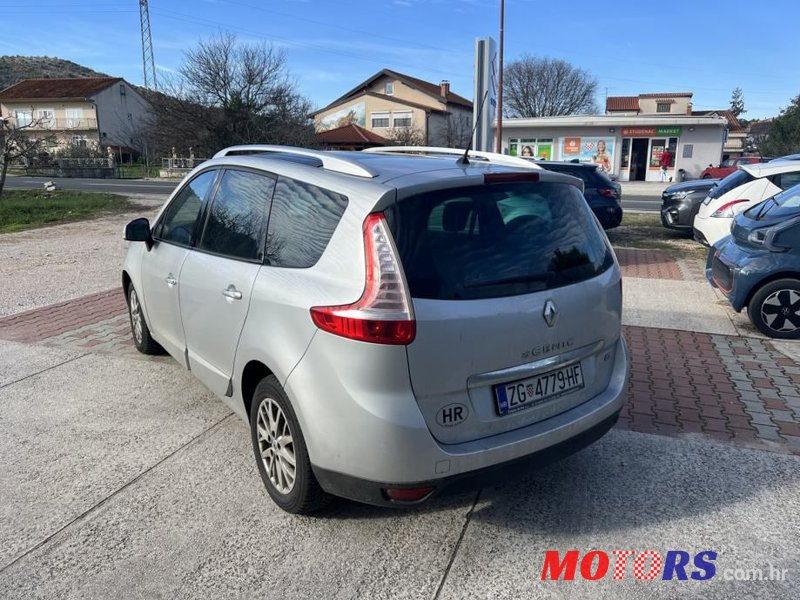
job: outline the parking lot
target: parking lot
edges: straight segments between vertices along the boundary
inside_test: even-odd
[[[617,427],[600,441],[570,458],[495,488],[439,498],[419,509],[396,511],[341,501],[313,518],[286,515],[271,503],[256,472],[246,426],[169,357],[144,358],[132,348],[118,276],[124,244],[108,232],[121,230],[126,215],[94,224],[75,242],[75,224],[3,236],[0,251],[4,288],[32,291],[0,295],[0,446],[5,465],[0,475],[0,597],[7,598],[111,597],[152,598],[324,597],[341,598],[529,598],[586,595],[603,598],[747,597],[796,597],[800,591],[800,373],[793,344],[778,344],[756,335],[743,316],[733,314],[704,280],[702,260],[654,250],[617,248],[624,275],[624,331],[631,353],[631,375],[626,404]],[[641,581],[631,577],[593,581],[541,581],[546,551],[612,550],[717,552],[716,575],[707,581]],[[762,572],[761,581],[741,581],[754,570]]]

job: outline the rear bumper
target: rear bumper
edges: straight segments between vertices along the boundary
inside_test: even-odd
[[[613,206],[592,206],[590,207],[600,222],[604,229],[610,229],[618,226],[621,224],[623,213],[622,209],[618,204]]]
[[[613,427],[619,417],[619,409],[609,417],[571,438],[526,456],[503,463],[448,477],[412,483],[396,484],[389,482],[377,482],[358,478],[313,466],[314,473],[323,489],[334,495],[369,504],[381,506],[402,507],[427,501],[436,495],[456,493],[509,482],[522,477],[534,470],[548,465],[577,452],[598,440]],[[435,490],[421,502],[407,503],[388,500],[382,490],[394,487],[430,487]]]
[[[336,389],[345,378],[317,378],[323,356],[334,361],[324,372],[335,372],[341,353],[333,354],[312,344],[307,357],[287,380],[287,392],[297,407],[312,466],[323,488],[330,493],[368,503],[384,505],[392,504],[383,497],[380,489],[388,487],[435,487],[434,495],[445,488],[468,485],[491,475],[497,470],[505,474],[516,464],[543,464],[580,449],[601,435],[612,426],[623,404],[628,371],[628,354],[621,336],[614,346],[608,348],[608,356],[613,361],[609,383],[604,390],[580,404],[550,417],[510,431],[461,443],[445,444],[435,440],[423,418],[412,390],[402,390],[399,373],[394,391],[376,398],[372,390]],[[386,373],[376,382],[386,389]],[[317,370],[305,369],[304,364],[316,364]],[[318,335],[315,343],[326,338]]]

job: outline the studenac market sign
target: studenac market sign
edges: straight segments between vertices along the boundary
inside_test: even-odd
[[[620,134],[624,137],[678,137],[682,135],[682,127],[678,126],[674,126],[672,127],[639,127],[623,128]]]

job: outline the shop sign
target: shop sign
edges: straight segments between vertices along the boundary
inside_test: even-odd
[[[622,128],[621,133],[622,137],[652,137],[657,135],[657,128],[653,127],[633,127],[629,128]]]
[[[622,128],[621,133],[622,137],[678,137],[682,135],[682,127],[678,126],[667,126],[665,127],[640,127]]]

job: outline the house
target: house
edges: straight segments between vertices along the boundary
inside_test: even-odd
[[[462,147],[470,140],[472,126],[472,102],[450,90],[450,83],[446,80],[436,84],[388,69],[383,69],[318,111],[312,113],[318,133],[352,124],[393,142],[401,144]],[[364,143],[357,130],[351,130],[352,139],[342,139],[340,143],[351,142],[356,145]]]
[[[9,118],[15,121],[18,127],[30,126],[30,136],[46,136],[51,148],[72,146],[87,147],[108,147],[115,151],[125,151],[133,144],[138,128],[149,119],[150,109],[148,103],[125,79],[113,77],[95,77],[91,78],[63,78],[27,79],[0,91],[0,117]]]
[[[605,114],[612,115],[692,115],[692,92],[679,92],[677,93],[647,93],[636,96],[607,96]]]
[[[720,116],[726,119],[727,123],[727,132],[723,148],[723,160],[730,158],[741,157],[747,149],[747,130],[741,124],[733,113],[726,108],[721,110],[713,110],[693,111],[692,114],[701,116],[708,115]]]

